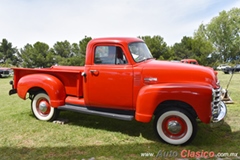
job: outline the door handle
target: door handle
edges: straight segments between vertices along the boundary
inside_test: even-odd
[[[97,70],[90,70],[91,74],[96,75],[100,74],[99,73],[99,71]]]
[[[90,70],[91,73],[98,72],[97,70]]]

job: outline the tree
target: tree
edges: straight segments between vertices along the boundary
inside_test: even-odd
[[[144,40],[148,47],[154,58],[159,59],[166,59],[164,60],[171,59],[172,57],[172,56],[169,51],[169,47],[168,49],[166,42],[164,42],[163,38],[159,36],[152,36],[154,37],[148,36],[144,36],[140,37],[140,36],[138,37],[142,39],[143,40]]]
[[[87,45],[90,40],[92,40],[92,38],[90,37],[85,36],[80,42],[79,40],[79,52],[80,53],[76,54],[79,58],[81,60],[80,65],[84,65],[85,63],[86,53]]]
[[[193,39],[190,37],[188,37],[184,36],[181,41],[180,43],[175,43],[172,48],[174,52],[175,56],[175,59],[179,59],[178,60],[191,58],[193,57],[192,50],[192,43]]]
[[[55,56],[56,64],[61,65],[70,65],[71,61],[70,63],[70,57],[74,56],[74,55],[71,50],[72,50],[71,44],[66,40],[61,42],[56,42],[53,47],[54,54]]]
[[[80,52],[81,55],[84,55],[85,58],[86,52],[87,45],[90,40],[92,40],[92,38],[90,37],[85,36],[85,38],[84,38],[79,42]]]
[[[53,50],[55,54],[56,61],[58,65],[64,65],[79,66],[84,65],[86,52],[86,49],[88,42],[93,38],[85,36],[85,38],[78,42],[80,44],[74,43],[72,45],[66,40],[63,42],[58,42],[53,46]]]
[[[17,55],[17,50],[16,46],[15,48],[12,47],[12,43],[8,42],[6,39],[2,39],[2,42],[0,44],[0,63],[7,65],[12,65],[17,66],[19,61]]]
[[[185,59],[195,59],[202,65],[207,65],[210,63],[208,58],[207,58],[213,51],[214,50],[212,44],[200,36],[197,35],[193,37],[195,38],[184,36],[181,41],[181,43],[175,43],[172,49],[174,51],[176,59],[178,60]]]
[[[41,42],[37,42],[33,45],[27,44],[22,50],[21,48],[19,55],[21,56],[22,60],[22,65],[23,67],[34,68],[42,68],[49,67],[55,64],[54,56],[54,52],[51,50],[47,44]]]
[[[191,51],[193,55],[192,58],[196,59],[201,65],[207,65],[207,66],[212,65],[214,64],[210,64],[215,61],[210,61],[212,60],[208,57],[213,53],[214,49],[213,46],[210,42],[206,40],[201,37],[195,36],[192,41],[191,45],[192,50]]]
[[[90,37],[85,36],[80,42],[79,40],[79,44],[75,43],[72,44],[72,53],[74,53],[74,57],[71,57],[71,65],[78,66],[83,66],[85,63],[86,51],[87,45],[90,40],[92,40],[92,38]]]
[[[225,11],[220,12],[218,16],[213,18],[209,24],[204,25],[202,24],[197,31],[196,35],[202,36],[202,37],[211,42],[214,46],[216,50],[215,54],[218,54],[221,62],[225,62],[233,60],[239,58],[240,52],[239,41],[240,43],[240,8],[234,8],[227,12]]]
[[[71,44],[66,40],[62,42],[56,42],[53,47],[54,50],[56,55],[59,56],[63,58],[67,58],[72,56],[71,51]]]
[[[74,55],[75,56],[71,57],[71,65],[76,66],[83,66],[85,61],[85,52],[83,56],[83,53],[82,55],[80,49],[80,45],[76,44],[78,43],[73,43],[72,46],[72,52]]]

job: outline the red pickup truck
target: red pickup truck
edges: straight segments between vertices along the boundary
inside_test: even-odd
[[[192,64],[199,65],[198,61],[194,59],[183,59],[182,58],[181,63],[185,63]]]
[[[10,82],[12,87],[8,94],[17,93],[20,98],[25,99],[28,93],[31,103],[31,108],[34,115],[37,119],[45,121],[51,121],[57,118],[59,111],[66,110],[109,117],[124,120],[135,120],[141,122],[149,122],[154,118],[154,127],[159,138],[164,142],[175,145],[182,145],[191,142],[195,136],[197,131],[197,123],[196,119],[200,119],[203,123],[212,124],[218,124],[223,121],[227,111],[225,104],[220,100],[221,90],[217,77],[211,69],[201,66],[155,60],[143,40],[136,38],[98,38],[90,41],[87,46],[85,65],[81,67],[65,66],[53,66],[50,68],[34,69],[26,68],[14,68],[14,80]]]

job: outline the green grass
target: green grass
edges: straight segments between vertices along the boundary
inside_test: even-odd
[[[129,122],[101,117],[93,116],[70,112],[61,112],[60,117],[68,119],[69,123],[63,125],[47,122],[39,121],[35,119],[31,112],[30,105],[30,100],[22,100],[16,94],[9,97],[8,92],[12,87],[8,83],[12,78],[0,78],[0,159],[12,160],[19,159],[70,159],[72,160],[91,159],[93,156],[95,160],[116,159],[176,159],[169,156],[165,157],[155,157],[161,149],[165,153],[174,152],[178,154],[176,158],[181,158],[180,154],[182,150],[199,151],[212,151],[216,154],[220,152],[223,153],[240,153],[240,115],[239,117],[240,110],[239,106],[240,102],[240,74],[236,73],[233,77],[230,85],[228,89],[231,97],[235,103],[233,104],[228,104],[228,114],[223,125],[217,128],[211,128],[207,125],[199,122],[198,132],[196,137],[192,143],[186,146],[174,146],[166,144],[159,141],[154,132],[152,123],[145,124],[134,121]],[[231,75],[226,75],[219,71],[218,76],[220,80],[222,87],[225,88]],[[141,153],[153,153],[154,157],[141,156]],[[227,157],[234,159],[235,157]]]

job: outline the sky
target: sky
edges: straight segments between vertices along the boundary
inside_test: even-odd
[[[77,43],[86,36],[94,38],[103,37],[127,37],[150,36],[161,36],[167,44],[169,46],[179,43],[184,36],[193,36],[194,31],[196,31],[201,24],[209,24],[212,18],[218,16],[223,10],[228,11],[235,7],[240,8],[240,0],[0,0],[0,41],[4,38],[11,42],[13,47],[22,48],[27,44],[33,44],[39,41],[47,44],[51,47],[57,42],[68,40],[71,43]]]

